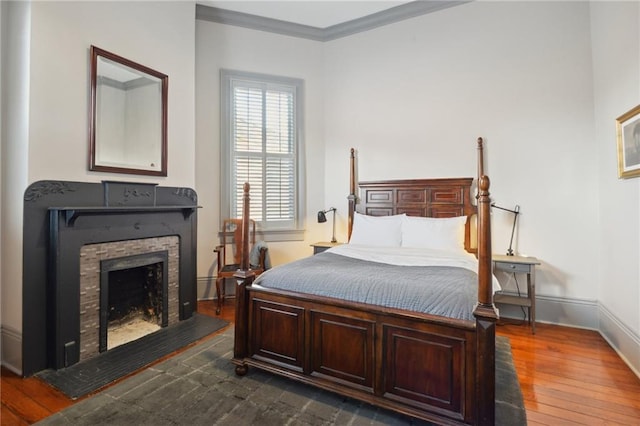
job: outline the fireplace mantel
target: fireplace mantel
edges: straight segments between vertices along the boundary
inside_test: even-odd
[[[77,218],[84,215],[124,214],[141,213],[155,213],[181,211],[185,219],[188,219],[196,210],[199,206],[191,205],[193,206],[153,206],[145,207],[146,206],[121,207],[50,207],[48,211],[58,211],[62,212],[67,226],[72,226]]]
[[[189,188],[163,187],[155,184],[111,181],[96,183],[57,181],[38,181],[29,186],[25,192],[24,204],[23,257],[23,375],[28,376],[47,368],[60,368],[77,362],[77,348],[73,346],[79,339],[78,317],[79,313],[79,252],[84,245],[90,244],[142,239],[175,235],[179,237],[179,298],[180,320],[191,317],[196,308],[196,277],[197,197],[195,191]]]

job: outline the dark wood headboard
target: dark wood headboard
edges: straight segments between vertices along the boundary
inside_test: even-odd
[[[349,197],[349,239],[351,235],[353,220],[353,212],[374,216],[384,216],[404,213],[409,216],[431,217],[440,218],[462,216],[468,216],[465,228],[465,250],[474,254],[477,250],[471,235],[473,216],[477,214],[477,207],[471,201],[471,187],[474,179],[470,177],[451,178],[371,181],[358,183],[360,195],[358,197],[353,191]],[[351,154],[352,165],[355,160],[353,148]],[[355,181],[351,188],[355,191]]]

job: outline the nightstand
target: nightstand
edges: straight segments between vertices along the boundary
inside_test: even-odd
[[[494,296],[494,302],[499,303],[527,307],[529,322],[532,328],[532,334],[535,334],[535,266],[541,263],[536,257],[526,257],[502,255],[493,255],[492,258],[495,270],[509,272],[515,274],[526,274],[527,280],[527,294],[518,295],[506,294],[502,292],[497,292]]]
[[[314,249],[313,255],[323,252],[328,249],[342,244],[344,243],[336,242],[317,242],[311,245]]]

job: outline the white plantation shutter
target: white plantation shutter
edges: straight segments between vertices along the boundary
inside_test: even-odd
[[[222,71],[223,97],[227,96],[228,111],[223,111],[223,125],[228,131],[222,133],[229,139],[222,143],[229,147],[223,158],[223,170],[228,170],[229,184],[229,217],[241,217],[243,186],[246,181],[251,184],[251,218],[258,221],[262,230],[298,230],[301,215],[298,207],[299,197],[299,174],[297,164],[300,128],[298,119],[300,104],[299,97],[302,86],[299,80],[275,78],[267,76],[240,74]]]

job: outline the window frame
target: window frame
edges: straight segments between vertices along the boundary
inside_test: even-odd
[[[294,210],[293,227],[267,229],[261,221],[256,220],[261,238],[266,241],[304,241],[304,219],[306,214],[305,185],[304,148],[304,118],[303,114],[304,94],[304,83],[302,79],[250,72],[225,69],[220,69],[220,100],[221,104],[220,117],[220,139],[220,148],[221,152],[220,161],[220,180],[221,184],[220,197],[220,230],[225,217],[231,217],[232,199],[235,195],[235,188],[232,188],[233,176],[232,156],[233,152],[231,119],[232,115],[232,108],[233,84],[238,81],[244,81],[250,84],[262,84],[286,86],[294,89],[294,104],[295,124],[294,134],[295,140],[294,153],[295,171]]]

